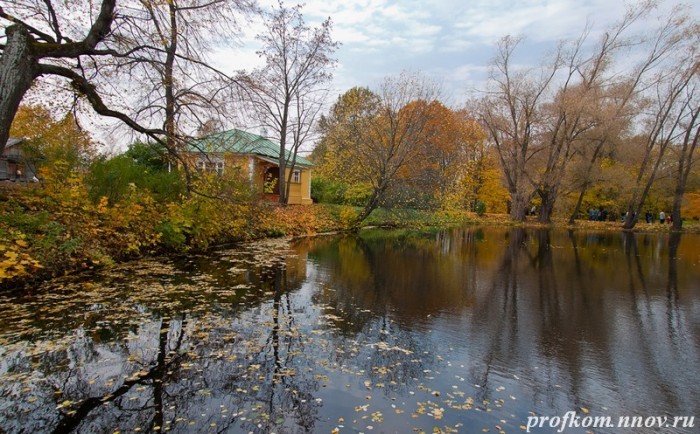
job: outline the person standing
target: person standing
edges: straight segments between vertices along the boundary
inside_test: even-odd
[[[665,224],[666,222],[666,216],[664,211],[661,211],[659,214],[659,223],[661,224]]]

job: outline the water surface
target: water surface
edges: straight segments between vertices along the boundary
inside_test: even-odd
[[[0,296],[0,427],[8,432],[252,432],[256,433],[351,432],[522,432],[531,416],[561,416],[573,410],[580,416],[610,416],[616,424],[620,416],[696,416],[695,428],[666,428],[664,432],[697,432],[700,397],[700,237],[692,235],[593,233],[494,227],[474,228],[429,233],[371,230],[356,236],[321,237],[296,241],[270,240],[239,248],[183,258],[157,258],[126,264],[105,272],[53,281],[29,295]],[[615,427],[591,430],[597,432],[660,432],[660,428],[624,429]],[[547,426],[532,432],[556,432]],[[573,427],[564,432],[588,432]]]

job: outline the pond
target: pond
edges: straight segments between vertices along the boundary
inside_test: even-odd
[[[0,432],[229,432],[233,433],[430,432],[698,432],[700,409],[700,237],[695,235],[634,234],[533,230],[493,226],[426,232],[366,230],[357,235],[329,236],[292,241],[268,240],[205,255],[141,260],[96,273],[54,280],[30,294],[0,295]]]

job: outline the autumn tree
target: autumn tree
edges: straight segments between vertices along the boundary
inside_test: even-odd
[[[103,0],[96,4],[76,1],[56,2],[49,0],[18,0],[0,7],[0,19],[5,25],[6,43],[0,45],[2,52],[0,59],[0,152],[4,149],[12,122],[22,100],[32,85],[41,77],[48,77],[69,80],[72,91],[84,97],[97,114],[120,120],[136,131],[158,139],[163,130],[144,127],[124,113],[109,106],[96,86],[94,71],[89,65],[106,58],[112,58],[124,55],[108,47],[107,43],[114,34],[114,22],[118,15],[115,0]]]
[[[368,179],[362,175],[362,171],[353,159],[350,148],[354,142],[353,139],[354,131],[367,130],[369,122],[376,114],[380,105],[379,96],[367,87],[354,87],[339,96],[327,115],[321,115],[319,122],[319,129],[321,133],[319,142],[314,148],[310,158],[316,165],[314,172],[314,182],[318,188],[329,190],[322,193],[326,196],[330,194],[335,202],[363,205],[371,188]],[[312,195],[314,189],[312,185]]]
[[[597,162],[606,146],[616,142],[630,125],[643,92],[650,87],[660,68],[679,47],[679,35],[686,31],[678,9],[664,20],[656,33],[629,36],[630,30],[641,18],[649,15],[657,7],[655,2],[644,2],[630,7],[622,19],[614,25],[589,49],[589,29],[584,30],[578,40],[561,42],[552,56],[537,69],[516,68],[514,58],[519,40],[507,36],[500,42],[490,78],[491,86],[480,107],[481,118],[499,155],[511,196],[511,218],[522,221],[529,201],[536,197],[539,203],[539,220],[549,222],[559,199],[572,162],[584,158],[590,170]],[[584,174],[593,172],[584,170],[577,187],[580,192],[572,219],[576,216],[591,180]],[[622,64],[621,57],[632,49],[639,50],[641,60],[631,67]],[[634,202],[640,206],[639,193],[635,193]]]
[[[9,127],[21,100],[38,78],[51,79],[59,86],[69,83],[65,90],[81,97],[73,100],[78,103],[85,101],[100,115],[118,119],[137,132],[149,136],[150,140],[161,145],[163,150],[178,159],[178,143],[182,141],[184,129],[194,130],[204,114],[227,111],[219,105],[223,99],[219,97],[230,84],[225,75],[212,67],[207,57],[211,50],[210,42],[224,33],[228,39],[235,39],[237,13],[248,13],[254,9],[253,0],[189,0],[158,2],[143,0],[123,0],[117,5],[116,0],[103,0],[97,4],[74,1],[57,2],[50,0],[19,0],[0,7],[0,19],[6,23],[7,42],[0,46],[0,142],[3,147],[8,135]]]
[[[654,69],[647,79],[642,81],[644,88],[645,107],[636,119],[641,128],[639,138],[641,142],[642,158],[636,170],[632,193],[627,205],[627,215],[623,226],[626,230],[633,228],[642,212],[646,200],[666,157],[666,152],[675,143],[688,140],[692,142],[695,121],[692,120],[697,106],[694,85],[697,81],[699,66],[698,52],[696,48],[698,23],[689,19],[682,9],[676,9],[674,14],[659,27],[653,36],[648,56],[659,63],[659,67]],[[677,211],[680,215],[680,204]]]
[[[362,186],[366,193],[357,221],[362,222],[375,209],[388,201],[391,189],[395,187],[405,170],[418,162],[423,155],[429,135],[429,104],[438,97],[438,89],[435,84],[416,74],[403,73],[399,76],[385,79],[375,92],[362,88],[355,88],[341,95],[324,122],[324,133],[329,139],[325,144],[325,161],[327,173],[344,179],[348,184]]]
[[[540,205],[538,214],[541,222],[549,222],[560,194],[569,164],[592,139],[599,149],[592,152],[592,160],[596,161],[607,137],[591,138],[591,130],[603,131],[602,123],[607,121],[599,115],[601,107],[607,97],[607,88],[613,88],[616,84],[608,75],[616,55],[629,45],[623,38],[624,31],[648,12],[649,6],[629,10],[622,21],[609,30],[589,54],[584,50],[590,32],[586,28],[576,40],[561,42],[551,57],[544,62],[539,69],[517,69],[514,65],[514,57],[521,40],[507,36],[500,41],[490,77],[491,89],[480,105],[481,118],[489,133],[502,164],[511,196],[511,218],[522,221],[531,201],[536,195]]]
[[[481,122],[489,134],[489,139],[496,150],[505,175],[507,186],[511,196],[510,215],[514,221],[523,221],[531,200],[534,195],[533,182],[528,168],[541,128],[543,115],[541,107],[560,64],[559,58],[549,67],[544,67],[540,73],[532,71],[514,71],[513,56],[519,42],[518,38],[506,37],[499,42],[496,56],[489,77],[492,88],[487,96],[479,102],[478,109]]]
[[[535,157],[535,164],[540,175],[535,177],[535,192],[540,201],[538,216],[542,223],[550,222],[557,201],[560,197],[571,162],[578,158],[588,160],[588,169],[598,161],[605,146],[616,140],[630,124],[629,106],[635,101],[637,76],[616,78],[616,61],[635,43],[625,36],[633,24],[649,14],[655,4],[650,1],[633,7],[629,7],[621,20],[612,26],[593,44],[591,49],[586,50],[590,32],[587,27],[576,40],[561,43],[554,62],[558,66],[558,79],[553,82],[553,96],[543,104],[544,114],[541,141],[536,152],[541,152],[541,156]],[[590,182],[585,176],[579,186],[582,198]],[[653,62],[635,70],[637,75],[644,74]],[[581,205],[579,201],[572,216],[576,216]]]
[[[24,157],[33,168],[35,173],[42,166],[63,162],[68,170],[86,166],[95,153],[95,147],[89,134],[79,126],[73,113],[69,112],[60,119],[55,119],[46,107],[38,106],[20,106],[14,119],[11,130],[12,136],[24,139],[23,150]]]
[[[422,109],[426,115],[425,137],[419,148],[420,156],[399,170],[395,189],[408,189],[408,194],[413,196],[411,205],[421,207],[466,208],[469,193],[474,193],[480,182],[474,175],[478,172],[485,135],[479,123],[464,110],[453,110],[436,100],[430,102],[419,101],[414,104],[425,105]]]
[[[258,54],[265,62],[264,66],[249,72],[240,72],[237,79],[245,85],[244,99],[250,104],[253,116],[267,133],[281,145],[278,159],[280,203],[287,204],[289,189],[298,151],[306,143],[310,142],[315,131],[316,120],[324,104],[332,76],[330,71],[335,65],[334,53],[339,45],[331,38],[332,23],[329,17],[317,27],[311,28],[305,24],[300,5],[289,8],[280,1],[277,8],[266,14],[263,25],[264,31],[257,36],[263,46]]]

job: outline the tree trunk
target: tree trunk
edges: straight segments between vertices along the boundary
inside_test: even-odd
[[[682,222],[681,209],[682,201],[684,194],[685,190],[684,186],[677,185],[675,189],[674,196],[673,205],[671,214],[672,220],[672,231],[682,231]]]
[[[163,81],[165,96],[165,113],[164,128],[167,134],[166,139],[167,147],[172,150],[178,152],[176,138],[176,127],[175,123],[176,111],[175,103],[176,101],[174,85],[174,68],[176,55],[178,47],[178,39],[177,12],[174,4],[170,2],[169,9],[170,31],[170,39],[169,43],[166,47],[166,56],[163,75]]]
[[[623,225],[623,230],[629,230],[633,229],[638,221],[639,215],[638,210],[641,210],[642,204],[635,208],[635,205],[630,205],[627,210],[626,216]],[[646,198],[646,195],[643,196]],[[643,204],[643,200],[641,203]]]
[[[577,202],[573,211],[568,221],[568,225],[573,225],[575,222],[575,220],[578,215],[579,214],[582,203],[584,197],[588,187],[587,182],[586,182],[582,188],[579,195]]]
[[[681,209],[682,201],[686,188],[689,175],[693,165],[693,160],[695,151],[700,141],[700,125],[697,125],[700,115],[700,108],[697,108],[694,112],[686,131],[678,163],[676,185],[674,197],[672,215],[673,231],[682,231],[682,222]]]
[[[529,198],[526,198],[521,192],[516,192],[511,194],[512,200],[511,210],[510,212],[511,220],[519,222],[525,221],[526,213],[527,209],[529,205]]]
[[[551,223],[551,217],[553,213],[554,204],[552,199],[548,196],[545,197],[547,198],[543,198],[542,203],[539,210],[538,217],[538,221],[541,223],[547,224]]]
[[[372,195],[365,206],[358,216],[356,223],[353,225],[353,229],[358,229],[364,220],[368,218],[371,213],[378,207],[381,201],[388,186],[388,183],[384,181],[380,181],[379,185],[373,189]]]
[[[6,28],[7,42],[0,60],[0,155],[3,152],[8,139],[11,125],[23,97],[38,74],[38,62],[31,52],[30,45],[31,40],[27,29],[21,25],[13,25]]]
[[[279,203],[284,206],[288,205],[287,188],[287,182],[286,171],[287,167],[286,152],[286,141],[288,117],[288,106],[285,106],[282,119],[280,133],[280,152],[278,160],[279,172],[278,181]]]
[[[589,187],[591,182],[590,178],[590,174],[593,169],[595,162],[596,162],[605,142],[604,140],[600,140],[597,145],[587,167],[586,174],[586,178],[582,186],[577,203],[569,219],[568,223],[572,226],[575,222],[575,220],[579,213],[581,208],[582,202]]]

